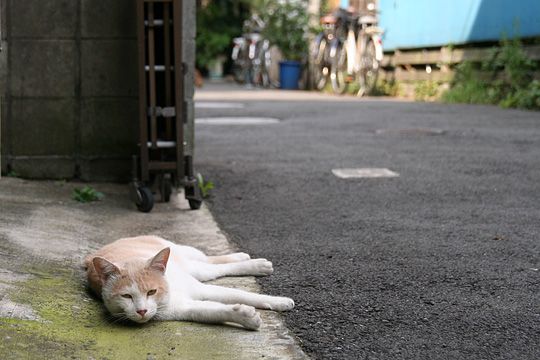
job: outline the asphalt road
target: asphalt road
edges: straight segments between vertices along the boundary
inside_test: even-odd
[[[540,113],[498,109],[494,107],[361,100],[357,101],[289,101],[286,96],[281,100],[239,100],[245,109],[197,109],[196,116],[269,116],[283,120],[277,125],[196,125],[196,169],[217,185],[208,204],[221,227],[242,250],[274,262],[275,274],[259,281],[266,292],[293,297],[298,307],[285,315],[286,322],[308,354],[315,359],[540,359]],[[401,175],[394,178],[362,179],[339,179],[331,173],[332,168],[387,168]]]

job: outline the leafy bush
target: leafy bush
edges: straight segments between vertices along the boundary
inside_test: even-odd
[[[421,81],[416,84],[414,91],[415,95],[415,100],[419,101],[423,101],[430,100],[434,98],[438,95],[439,91],[439,83],[432,81]]]
[[[500,48],[492,50],[492,55],[486,60],[479,64],[468,62],[463,63],[456,67],[456,75],[449,90],[442,95],[442,100],[448,102],[484,104],[495,104],[505,107],[512,107],[528,109],[540,109],[540,82],[534,79],[534,74],[538,67],[537,63],[528,58],[519,39],[503,40]]]
[[[387,96],[399,96],[400,92],[400,88],[399,83],[393,80],[382,80],[377,83],[377,84],[374,90],[374,94],[372,95]]]
[[[285,60],[294,60],[301,61],[305,59],[308,49],[308,41],[307,36],[309,29],[308,23],[309,19],[306,8],[306,2],[297,0],[260,0],[257,9],[266,26],[262,33],[272,44],[277,46],[281,51]]]
[[[204,69],[215,59],[221,55],[227,57],[231,47],[233,38],[242,34],[242,24],[248,13],[248,5],[243,1],[237,0],[233,1],[229,0],[215,0],[210,2],[206,2],[201,6],[197,10],[196,62],[199,69]]]

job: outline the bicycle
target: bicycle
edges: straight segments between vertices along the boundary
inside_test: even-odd
[[[336,39],[333,45],[333,50],[337,55],[333,57],[332,72],[330,76],[332,83],[332,87],[335,93],[342,94],[346,91],[350,83],[356,81],[360,87],[356,96],[361,96],[372,93],[376,86],[380,64],[383,58],[383,53],[381,37],[382,31],[377,25],[377,17],[371,13],[360,16],[353,14],[350,15],[347,36],[343,43],[339,44]],[[368,8],[372,13],[374,10],[374,6]]]
[[[233,77],[237,82],[249,85],[256,85],[266,88],[271,85],[268,70],[271,65],[271,59],[269,50],[270,46],[269,41],[260,34],[265,25],[258,15],[254,14],[251,18],[244,23],[245,32],[242,36],[233,39],[233,47],[231,55],[233,61],[233,65],[232,69]]]
[[[339,9],[331,14],[321,17],[320,21],[323,29],[314,39],[311,44],[310,53],[311,75],[314,86],[317,90],[323,90],[327,83],[331,73],[331,69],[335,52],[332,53],[330,44],[336,39],[340,38],[346,30],[346,13],[344,9]]]

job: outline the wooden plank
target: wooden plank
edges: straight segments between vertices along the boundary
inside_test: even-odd
[[[149,84],[150,102],[149,106],[152,110],[157,106],[156,85],[155,58],[155,34],[153,25],[149,26],[148,29],[148,55],[149,77]],[[150,118],[150,138],[152,145],[151,147],[153,148],[157,147],[157,118],[154,111],[152,111]],[[148,23],[153,24],[154,18],[154,3],[152,2],[148,4]]]
[[[165,69],[165,106],[169,108],[172,104],[171,77],[172,76],[171,69],[171,53],[170,48],[171,44],[170,29],[171,26],[170,21],[170,3],[164,3],[163,5],[164,37],[164,53],[165,63],[164,61]],[[172,127],[172,119],[168,118],[165,118],[166,134],[166,140],[173,140]]]
[[[149,165],[149,170],[176,170],[177,166],[176,162],[154,161],[150,161],[148,165]]]
[[[147,144],[148,134],[147,100],[146,83],[146,73],[144,68],[146,63],[145,54],[145,27],[144,23],[145,11],[145,4],[144,0],[137,0],[137,21],[138,55],[139,72],[138,76],[139,90],[139,133],[140,153],[141,181],[149,181],[149,172],[148,165],[149,157]]]
[[[176,141],[176,156],[177,168],[176,166],[177,178],[181,181],[183,181],[185,176],[184,161],[184,78],[183,55],[182,43],[183,35],[182,9],[183,5],[183,1],[179,0],[173,0],[173,20],[174,62],[175,84],[175,99],[176,115],[175,119]]]
[[[437,63],[441,61],[441,54],[440,50],[421,50],[423,51],[405,52],[401,52],[397,53],[393,58],[393,62],[394,66],[408,64],[412,65],[423,64],[433,64]]]
[[[431,74],[424,71],[407,71],[396,67],[394,74],[394,79],[397,81],[437,81],[444,82],[449,81],[453,78],[454,74],[453,72],[443,72],[439,70],[432,70]]]
[[[439,49],[408,51],[397,51],[392,54],[386,54],[382,63],[383,67],[407,65],[440,64],[455,64],[467,61],[479,62],[490,58],[497,47],[483,48],[458,48],[450,50],[447,46]],[[531,45],[529,46],[524,46],[523,49],[530,59],[535,60],[540,60],[540,45]]]
[[[535,45],[533,46],[529,46],[524,48],[525,53],[527,54],[530,59],[535,60],[540,60],[540,45]]]

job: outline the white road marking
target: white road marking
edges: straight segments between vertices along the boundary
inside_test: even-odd
[[[196,103],[195,101],[195,108],[217,109],[235,109],[244,108],[245,104],[241,103],[227,102],[201,102],[197,101]]]
[[[353,178],[377,178],[398,177],[399,174],[386,168],[344,168],[342,169],[332,169],[332,173],[336,176],[340,178],[346,179]]]
[[[445,130],[436,128],[388,128],[384,129],[378,129],[374,132],[379,135],[384,134],[412,135],[443,135],[447,132]]]
[[[280,120],[275,118],[257,117],[211,117],[209,118],[196,118],[195,121],[196,124],[219,125],[257,125],[276,124],[280,122]]]

